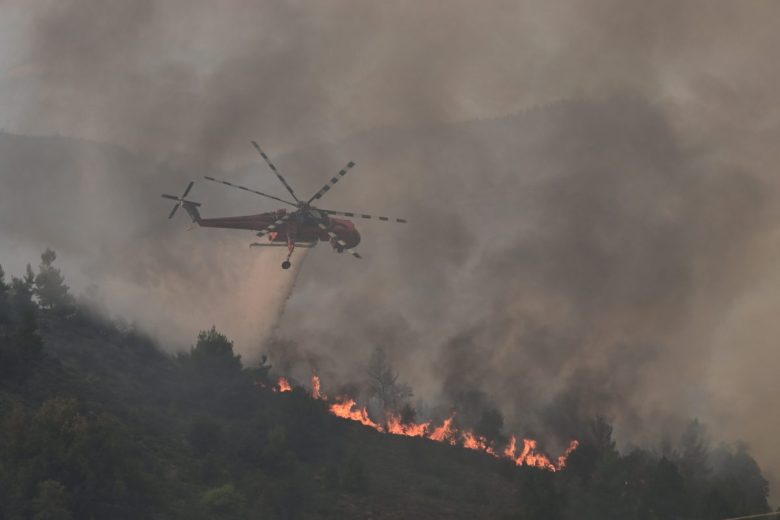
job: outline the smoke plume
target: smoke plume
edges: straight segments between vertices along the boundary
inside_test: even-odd
[[[251,358],[274,326],[279,362],[305,379],[314,365],[326,381],[360,380],[373,347],[380,344],[419,397],[432,405],[455,404],[478,418],[482,410],[500,409],[507,428],[567,440],[594,414],[608,414],[622,443],[649,443],[693,415],[708,421],[723,439],[744,438],[770,473],[780,474],[780,459],[774,448],[780,422],[771,412],[778,394],[776,332],[777,195],[780,71],[773,64],[779,6],[761,2],[662,1],[631,5],[616,1],[447,3],[294,2],[202,1],[6,1],[1,4],[0,87],[3,125],[9,133],[64,136],[30,139],[5,133],[0,139],[0,227],[4,241],[0,262],[14,266],[48,245],[58,250],[74,287],[99,286],[105,307],[180,345],[215,321]],[[279,271],[277,258],[245,248],[251,234],[211,230],[187,231],[184,217],[166,222],[167,202],[159,198],[206,174],[228,176],[264,190],[280,190],[247,143],[260,140],[298,192],[310,195],[350,159],[358,166],[321,201],[325,208],[409,218],[408,226],[360,221],[362,262],[315,248],[301,271],[281,319],[277,319],[295,274]],[[192,193],[207,215],[242,214],[272,208],[260,201],[201,182]]]

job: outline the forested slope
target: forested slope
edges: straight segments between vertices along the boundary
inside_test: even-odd
[[[163,353],[152,339],[132,327],[110,323],[70,295],[51,251],[46,251],[38,268],[18,277],[0,277],[0,519],[137,518],[359,518],[670,519],[717,518],[768,511],[766,481],[745,447],[708,446],[699,423],[694,422],[681,440],[656,451],[617,452],[608,422],[597,417],[560,473],[519,466],[478,452],[423,439],[386,435],[331,415],[325,402],[313,399],[302,387],[286,393],[274,392],[269,363],[244,368],[228,339],[213,328],[200,333],[191,351],[172,357]]]

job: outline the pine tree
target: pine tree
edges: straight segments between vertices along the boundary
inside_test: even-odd
[[[34,293],[37,297],[41,308],[52,310],[64,310],[72,306],[73,302],[68,287],[64,282],[64,277],[59,269],[55,268],[53,264],[56,259],[56,253],[52,250],[47,248],[41,256],[42,261],[39,267],[39,272],[34,278]]]
[[[6,311],[4,324],[0,323],[0,380],[7,380],[20,381],[29,376],[33,368],[43,358],[43,341],[38,333],[37,320],[37,313],[38,309],[32,298],[34,278],[31,268],[28,264],[25,278],[12,278],[11,287],[4,289],[7,293],[4,304]]]
[[[213,325],[210,330],[200,332],[195,346],[191,348],[189,354],[180,354],[179,358],[183,365],[202,375],[209,375],[224,378],[229,378],[240,374],[242,367],[240,355],[234,355],[233,344],[225,335],[219,333]]]
[[[10,287],[5,281],[5,274],[1,265],[0,268],[0,335],[2,335],[4,326],[10,321],[10,311],[8,302]]]
[[[2,298],[6,297],[9,289],[9,287],[5,282],[5,273],[1,265],[0,266],[0,298]]]

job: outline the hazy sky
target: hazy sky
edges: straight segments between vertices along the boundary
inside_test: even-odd
[[[768,473],[780,478],[778,383],[777,313],[780,309],[778,203],[780,69],[775,64],[780,41],[780,3],[757,1],[507,1],[349,2],[145,0],[0,0],[0,126],[13,133],[75,137],[117,145],[130,152],[119,161],[112,150],[71,158],[59,178],[55,164],[33,163],[34,151],[7,159],[14,170],[0,172],[1,263],[15,265],[49,244],[57,248],[74,284],[95,278],[112,312],[128,314],[170,344],[185,345],[210,319],[227,329],[250,359],[274,325],[294,277],[279,271],[273,254],[247,251],[248,236],[207,230],[185,232],[184,218],[168,223],[159,193],[181,191],[187,179],[218,171],[269,190],[280,190],[260,167],[248,140],[260,140],[300,192],[312,192],[351,158],[359,163],[323,206],[409,217],[408,228],[361,223],[363,263],[316,248],[307,258],[275,335],[295,342],[285,357],[301,377],[314,365],[340,383],[357,376],[375,342],[381,342],[420,396],[432,403],[455,401],[465,407],[496,402],[511,425],[564,436],[591,413],[610,413],[624,442],[642,442],[692,416],[704,418],[718,439],[746,439]],[[274,207],[199,182],[193,194],[208,214],[254,211]]]

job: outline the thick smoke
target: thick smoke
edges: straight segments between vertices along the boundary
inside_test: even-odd
[[[4,197],[0,212],[4,241],[2,263],[10,273],[21,273],[25,261],[34,263],[45,246],[56,250],[69,284],[87,296],[87,301],[107,313],[136,323],[159,339],[166,349],[178,349],[190,343],[197,331],[215,325],[230,332],[242,353],[254,361],[265,337],[269,334],[288,296],[295,274],[275,270],[283,257],[282,251],[256,251],[247,247],[254,235],[238,231],[210,235],[196,226],[188,232],[189,219],[181,209],[172,221],[165,219],[174,203],[159,197],[162,191],[180,195],[189,177],[198,177],[200,172],[173,170],[113,146],[102,145],[63,138],[35,138],[0,134],[0,163]],[[191,199],[204,201],[203,213],[254,212],[251,198],[226,197],[223,191],[200,182],[190,193]],[[206,203],[205,196],[219,200],[222,204]]]
[[[780,473],[774,442],[780,423],[770,412],[775,406],[777,351],[773,344],[777,299],[776,182],[780,69],[770,66],[780,39],[775,24],[780,8],[771,3],[666,1],[629,5],[618,1],[454,3],[364,3],[229,2],[165,1],[5,1],[0,82],[4,128],[15,133],[52,134],[114,143],[129,151],[81,142],[3,137],[2,204],[3,264],[50,244],[61,252],[69,274],[104,288],[105,305],[180,343],[211,322],[223,320],[228,334],[241,337],[243,353],[258,352],[251,334],[275,326],[279,343],[290,347],[276,358],[303,378],[312,367],[339,384],[360,379],[372,348],[380,343],[422,399],[473,410],[500,408],[508,428],[566,438],[597,412],[613,417],[622,442],[649,442],[684,418],[700,416],[726,439],[744,437],[767,468]],[[321,202],[324,207],[408,217],[407,227],[361,221],[363,262],[316,249],[301,273],[285,314],[276,322],[292,278],[271,258],[244,249],[251,235],[205,229],[183,234],[184,219],[169,224],[159,193],[183,189],[186,180],[217,171],[267,190],[279,189],[255,161],[248,139],[261,140],[299,192],[310,194],[349,159],[358,167]],[[255,212],[260,202],[199,183],[192,195],[208,214]]]

